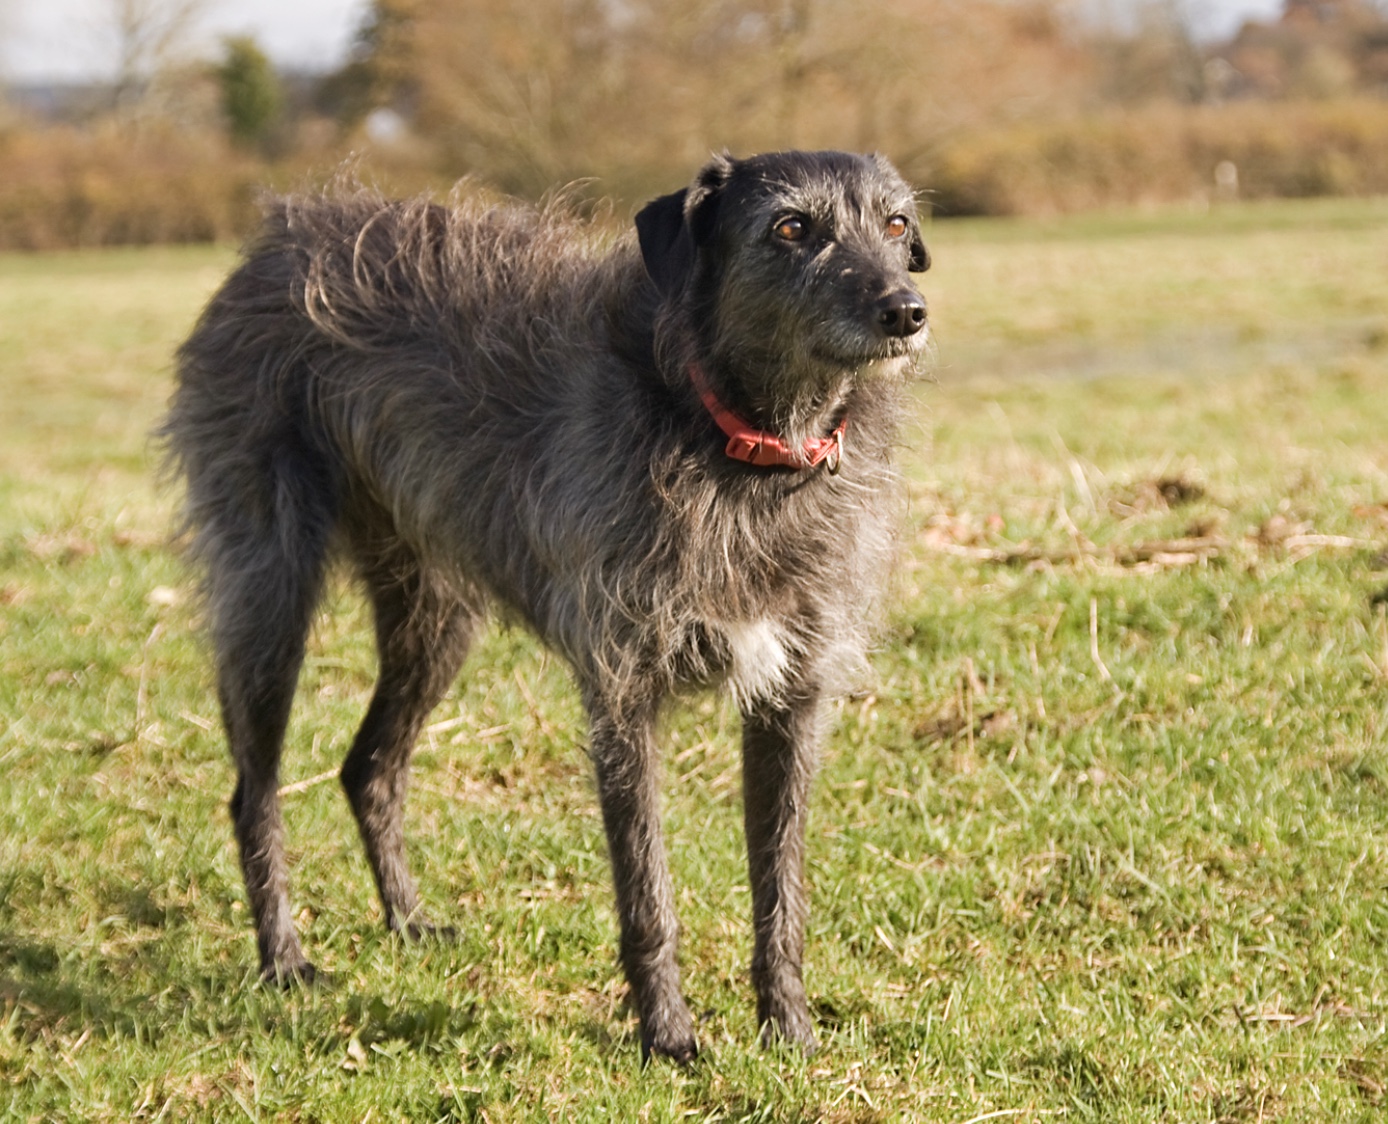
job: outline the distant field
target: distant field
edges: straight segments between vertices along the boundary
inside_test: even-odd
[[[674,717],[668,732],[667,820],[684,934],[683,970],[706,1052],[692,1068],[642,1067],[616,964],[616,923],[578,706],[559,664],[518,633],[492,633],[436,715],[418,755],[407,822],[425,902],[460,928],[457,944],[404,948],[383,934],[370,876],[333,771],[371,689],[367,616],[344,584],[318,627],[289,739],[286,806],[300,929],[332,984],[283,996],[254,986],[254,950],[225,804],[232,787],[186,573],[165,545],[174,497],[154,491],[147,433],[169,392],[169,355],[234,256],[222,248],[0,257],[0,1117],[39,1120],[288,1120],[1209,1121],[1380,1121],[1388,1109],[1388,621],[1374,597],[1388,582],[1388,201],[1269,205],[1053,223],[936,223],[926,289],[937,337],[936,367],[902,451],[912,493],[902,572],[870,693],[843,703],[812,808],[807,982],[827,1046],[814,1060],[756,1050],[734,713],[710,697]]]

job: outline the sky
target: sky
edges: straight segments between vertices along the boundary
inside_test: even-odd
[[[0,82],[23,83],[101,79],[111,77],[114,56],[111,14],[114,0],[0,0]],[[202,13],[191,47],[211,57],[222,35],[250,33],[279,66],[326,72],[344,60],[370,0],[201,0]],[[1229,35],[1247,18],[1268,18],[1281,10],[1281,0],[1182,0],[1202,34],[1212,37]],[[1096,0],[1096,8],[1122,10],[1125,0]]]

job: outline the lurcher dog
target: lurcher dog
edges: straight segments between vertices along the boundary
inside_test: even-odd
[[[745,820],[755,929],[752,973],[764,1038],[816,1045],[801,973],[806,898],[802,880],[806,804],[827,699],[854,682],[891,548],[898,490],[890,462],[904,382],[926,341],[926,306],[907,274],[929,266],[911,190],[882,157],[792,152],[710,162],[688,188],[650,203],[615,248],[561,209],[386,201],[366,192],[281,198],[178,354],[177,385],[163,429],[172,469],[184,478],[192,554],[202,566],[221,710],[238,776],[231,809],[266,979],[313,977],[292,924],[277,786],[282,742],[305,642],[330,558],[344,556],[360,577],[374,612],[380,680],[341,772],[391,928],[413,935],[429,931],[404,856],[402,818],[408,758],[424,719],[450,685],[488,608],[528,626],[569,663],[590,717],[591,754],[614,874],[622,961],[640,1020],[643,1053],[690,1059],[698,1047],[677,974],[677,923],[658,814],[656,725],[664,702],[683,687],[724,683],[742,712]]]

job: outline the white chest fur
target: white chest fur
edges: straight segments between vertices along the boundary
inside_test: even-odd
[[[732,656],[728,682],[729,689],[739,706],[776,698],[783,690],[792,659],[791,641],[785,630],[772,620],[764,618],[756,621],[722,622],[717,626],[728,642]]]

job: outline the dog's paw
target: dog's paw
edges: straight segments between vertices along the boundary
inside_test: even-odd
[[[682,1065],[692,1063],[697,1057],[699,1052],[697,1041],[691,1030],[684,1033],[654,1035],[648,1036],[643,1029],[641,1043],[643,1064],[648,1064],[653,1057],[664,1057]]]
[[[761,1043],[765,1049],[787,1044],[794,1047],[807,1057],[812,1056],[819,1050],[819,1043],[808,1008],[803,1005],[797,1008],[790,1008],[774,1013],[763,1021],[761,1033]]]
[[[680,1064],[687,1064],[694,1061],[699,1052],[693,1026],[693,1020],[686,1006],[681,1002],[678,1008],[664,1012],[659,1016],[642,1019],[641,1031],[641,1048],[643,1064],[647,1064],[653,1056],[667,1058]]]
[[[261,968],[261,983],[287,991],[297,986],[310,986],[317,982],[326,982],[326,977],[308,960],[300,958],[292,961],[278,961]]]

